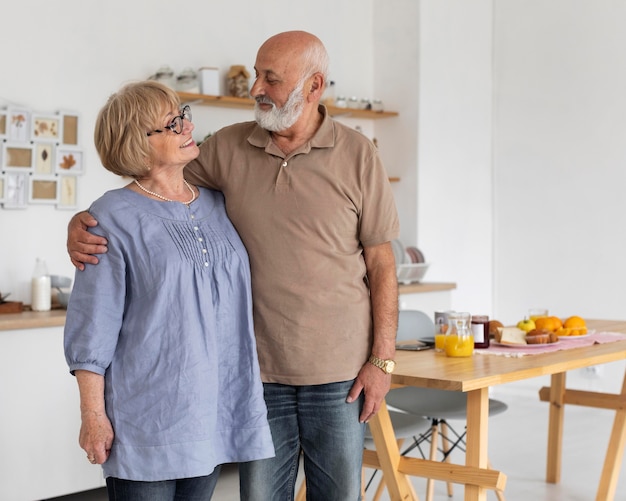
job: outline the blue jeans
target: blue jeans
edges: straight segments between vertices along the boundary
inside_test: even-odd
[[[360,501],[362,457],[363,453],[365,425],[358,422],[363,402],[363,397],[351,404],[345,402],[353,381],[307,386],[293,386],[264,383],[264,394],[276,457],[240,464],[241,501],[292,501],[301,450],[304,456],[304,468],[306,479],[308,501]]]
[[[106,482],[109,501],[210,501],[219,477],[221,467],[217,466],[211,474],[207,476],[161,481],[131,481],[107,476]]]

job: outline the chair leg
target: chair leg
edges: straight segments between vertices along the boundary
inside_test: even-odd
[[[450,450],[449,443],[450,445],[449,434],[449,430],[447,422],[443,419],[440,423],[442,439],[442,449],[444,456],[444,462],[450,463]],[[451,482],[447,482],[447,493],[449,497],[453,497],[453,485]]]
[[[376,490],[372,499],[372,501],[379,501],[385,488],[385,482],[383,477],[377,486]],[[365,499],[364,495],[362,499]]]
[[[432,462],[437,460],[437,450],[438,434],[439,425],[437,420],[433,418],[431,429],[431,445],[429,458]],[[433,501],[434,491],[434,479],[428,477],[426,485],[426,501]]]
[[[301,486],[296,495],[295,500],[296,501],[306,501],[306,479],[303,479],[302,485]]]
[[[362,467],[361,474],[361,499],[364,500],[365,500],[365,469],[366,468]]]

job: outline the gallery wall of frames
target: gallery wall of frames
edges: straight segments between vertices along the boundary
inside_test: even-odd
[[[0,203],[3,209],[24,209],[31,205],[45,204],[54,206],[58,209],[75,209],[77,204],[77,194],[78,178],[84,171],[83,152],[79,146],[79,117],[77,113],[69,112],[41,113],[24,108],[8,107],[0,110],[0,139],[2,147],[0,151]]]

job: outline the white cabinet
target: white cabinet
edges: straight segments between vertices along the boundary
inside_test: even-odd
[[[78,445],[80,418],[78,388],[74,377],[69,374],[63,351],[63,326],[11,330],[0,330],[0,500],[21,501],[33,501],[101,487],[105,485],[101,465],[92,465],[87,461],[85,452]]]

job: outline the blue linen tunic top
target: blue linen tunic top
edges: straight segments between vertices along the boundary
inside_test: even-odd
[[[99,223],[89,231],[108,238],[108,253],[99,256],[99,265],[87,265],[83,272],[77,271],[67,313],[64,342],[66,358],[71,372],[82,368],[105,376],[105,406],[115,434],[110,456],[103,466],[105,475],[131,480],[152,481],[208,475],[218,464],[254,460],[274,456],[274,451],[268,424],[253,331],[250,269],[246,250],[226,214],[223,194],[202,188],[199,197],[188,207],[181,203],[156,201],[125,188],[106,192],[89,210]]]

